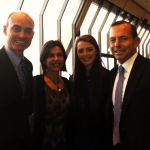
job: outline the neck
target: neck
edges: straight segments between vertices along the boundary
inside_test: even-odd
[[[86,76],[89,76],[90,74],[91,66],[87,66],[89,67],[86,67]]]
[[[60,77],[59,73],[55,73],[55,74],[51,72],[49,73],[47,73],[46,76],[50,79],[55,83],[56,83],[56,84],[60,82],[61,77]]]
[[[44,80],[46,83],[50,88],[59,92],[63,89],[64,89],[64,83],[60,76],[58,75],[59,76],[55,76],[48,74],[47,73],[44,77]]]

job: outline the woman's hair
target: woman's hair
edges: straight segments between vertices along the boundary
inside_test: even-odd
[[[88,42],[94,46],[96,50],[96,57],[93,64],[90,72],[93,71],[102,66],[101,63],[102,62],[101,59],[101,51],[95,39],[92,35],[86,34],[88,35],[82,35],[78,37],[75,43],[75,60],[74,75],[73,73],[74,77],[74,78],[78,78],[81,77],[81,73],[82,75],[85,74],[85,68],[84,66],[79,59],[77,53],[77,47],[78,43],[82,41],[84,42]]]
[[[57,46],[58,47],[62,50],[63,55],[64,59],[64,66],[63,66],[61,71],[66,71],[66,67],[65,63],[67,58],[66,53],[64,47],[60,41],[58,40],[51,40],[49,41],[48,41],[43,45],[41,55],[40,60],[42,67],[44,73],[46,73],[47,67],[46,61],[49,56],[51,49],[52,49]]]
[[[91,68],[89,72],[89,75],[92,80],[93,84],[94,82],[95,87],[97,87],[98,81],[100,77],[101,72],[103,69],[101,62],[101,52],[99,47],[94,37],[90,35],[82,35],[78,37],[75,43],[75,65],[73,74],[72,79],[74,84],[73,85],[73,90],[76,97],[82,97],[84,92],[83,91],[85,87],[85,81],[87,77],[86,74],[86,69],[84,65],[81,62],[78,57],[77,52],[77,47],[78,43],[82,41],[84,42],[88,42],[94,46],[96,50],[96,57]]]

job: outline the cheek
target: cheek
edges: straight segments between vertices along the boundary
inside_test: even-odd
[[[27,38],[28,43],[31,43],[32,39],[32,37],[28,37],[30,38]]]
[[[63,63],[65,61],[63,57],[60,59]]]
[[[92,57],[94,61],[96,58],[96,54],[97,56],[96,52],[95,55],[94,53]]]
[[[48,58],[45,62],[46,66],[48,67],[50,63],[50,60]]]
[[[80,61],[82,57],[83,56],[78,54],[77,56]]]

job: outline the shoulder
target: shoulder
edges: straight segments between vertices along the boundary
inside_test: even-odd
[[[28,58],[24,57],[25,59],[26,64],[30,66],[30,67],[34,67],[33,66],[31,62]]]
[[[110,70],[107,69],[103,67],[101,67],[100,70],[100,75],[105,78],[108,78],[110,74]]]
[[[62,78],[63,80],[65,85],[69,91],[70,93],[70,86],[71,88],[70,82],[67,78],[63,77]]]
[[[42,75],[37,75],[33,77],[35,82],[36,80],[37,82],[40,81],[44,81],[44,76]]]
[[[63,77],[61,77],[65,84],[69,84],[69,80],[67,78]]]
[[[136,58],[134,63],[133,68],[139,70],[139,68],[144,71],[144,70],[149,72],[150,71],[149,67],[150,69],[150,59],[143,56],[139,54],[138,54],[137,58]]]
[[[44,76],[42,75],[37,75],[33,77],[34,85],[34,89],[39,90],[39,91],[44,90]]]
[[[150,59],[143,56],[139,54],[138,55],[136,61],[141,61],[147,63],[145,64],[150,64]]]
[[[4,47],[0,49],[0,61],[5,61],[6,59],[7,57],[8,59],[8,56]]]
[[[109,74],[110,71],[102,66],[101,69],[102,72],[105,73]]]

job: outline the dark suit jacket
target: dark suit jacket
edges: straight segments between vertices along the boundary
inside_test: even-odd
[[[150,60],[143,57],[144,56],[138,55],[136,59],[132,69],[129,77],[124,95],[124,97],[122,107],[122,111],[120,123],[120,132],[122,149],[125,150],[146,150],[150,149]],[[112,96],[112,92],[113,86],[117,72],[117,67],[116,67],[111,71],[112,75],[111,82],[112,80],[109,103],[107,106],[107,115],[108,127],[110,143],[111,143],[113,126],[113,113]]]
[[[0,149],[3,150],[12,149],[19,150],[24,148],[20,147],[23,143],[26,145],[28,144],[23,142],[25,141],[23,140],[28,137],[29,129],[29,122],[28,117],[31,112],[32,108],[32,78],[32,64],[26,58],[26,61],[28,65],[28,82],[24,98],[22,92],[22,91],[18,77],[16,72],[4,48],[3,47],[0,51]]]

